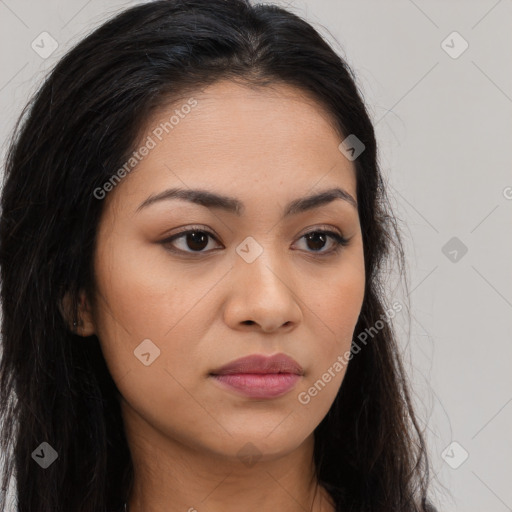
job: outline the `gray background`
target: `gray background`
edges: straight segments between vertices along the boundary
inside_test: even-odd
[[[292,2],[276,2],[307,18],[343,55],[356,72],[376,127],[382,170],[388,182],[391,199],[405,237],[410,283],[407,291],[389,293],[407,293],[411,301],[411,322],[397,316],[397,325],[420,416],[428,441],[434,479],[434,495],[441,510],[473,512],[512,511],[511,461],[512,457],[512,379],[510,368],[512,357],[512,181],[510,147],[512,131],[512,0],[437,1],[427,0],[296,0]],[[2,160],[5,150],[5,142],[25,101],[64,52],[101,22],[124,7],[140,3],[99,0],[0,0],[1,70],[0,89]],[[58,42],[58,48],[45,59],[30,47],[46,31]],[[469,46],[461,55],[465,40]]]

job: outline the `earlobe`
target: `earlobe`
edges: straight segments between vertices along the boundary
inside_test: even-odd
[[[74,320],[73,315],[73,307],[70,294],[67,291],[59,304],[59,308],[64,320],[72,332],[80,336],[86,337],[95,334],[95,329],[91,309],[85,293],[84,291],[80,291],[79,298],[79,302],[77,310],[78,317]]]

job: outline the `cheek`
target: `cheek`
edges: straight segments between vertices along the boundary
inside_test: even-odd
[[[155,360],[148,368],[167,368],[182,381],[181,372],[185,372],[186,378],[190,378],[190,371],[186,369],[196,357],[199,348],[193,341],[204,338],[204,332],[213,321],[213,309],[211,305],[211,292],[219,281],[219,272],[224,273],[229,266],[216,272],[205,272],[203,276],[197,276],[197,265],[176,271],[162,250],[149,250],[145,247],[127,246],[120,237],[111,236],[96,259],[97,306],[94,315],[96,330],[106,360],[113,377],[121,377],[129,371],[139,372],[146,369],[140,356],[150,351],[149,360]],[[146,382],[159,390],[159,377],[153,382]],[[168,373],[161,378],[170,379]]]
[[[171,277],[171,268],[163,264],[157,251],[148,249],[141,244],[129,243],[120,236],[109,233],[95,259],[96,279],[98,294],[98,307],[95,318],[98,329],[106,340],[113,340],[115,332],[122,333],[123,337],[129,337],[132,342],[153,337],[159,337],[173,325],[174,317],[178,316],[187,292],[182,276],[176,273]]]
[[[337,349],[349,345],[363,304],[365,287],[365,272],[362,251],[356,251],[348,255],[337,268],[335,272],[330,272],[327,277],[316,280],[310,277],[306,298],[306,302],[317,321],[318,326],[325,334],[326,343]]]
[[[215,276],[207,276],[203,279],[192,279],[192,273],[173,271],[171,265],[165,265],[160,256],[153,260],[134,251],[111,246],[111,250],[98,255],[96,273],[98,307],[95,313],[96,330],[108,368],[117,387],[126,402],[155,427],[173,436],[183,437],[189,430],[190,443],[198,442],[203,434],[201,429],[191,429],[189,425],[211,423],[211,417],[201,403],[190,397],[200,395],[201,380],[196,377],[199,372],[200,347],[193,342],[203,337],[201,329],[205,329],[212,321],[207,310],[208,293],[219,279]],[[122,258],[114,257],[115,254],[125,254]],[[206,300],[199,301],[204,295]]]
[[[365,280],[364,263],[361,253],[353,254],[353,258],[346,258],[340,266],[337,272],[332,274],[328,282],[320,280],[309,288],[307,301],[312,328],[312,339],[316,341],[313,351],[314,363],[298,394],[298,401],[316,415],[323,415],[327,413],[342,383],[349,361],[350,352],[355,329],[364,299]]]

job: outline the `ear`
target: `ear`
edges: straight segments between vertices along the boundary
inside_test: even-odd
[[[84,291],[80,291],[78,309],[78,318],[73,319],[73,307],[70,294],[66,292],[59,306],[59,309],[70,330],[77,335],[85,337],[95,334],[95,329],[91,307]],[[76,325],[73,324],[76,320]]]

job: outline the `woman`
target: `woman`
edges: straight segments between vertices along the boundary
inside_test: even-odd
[[[163,0],[130,8],[91,33],[60,61],[31,103],[15,134],[7,158],[0,227],[3,324],[3,351],[1,363],[2,450],[8,454],[3,488],[15,475],[18,512],[97,511],[161,512],[188,511],[427,511],[428,468],[425,445],[412,408],[391,322],[403,305],[384,293],[382,272],[393,247],[402,270],[403,251],[378,168],[374,130],[349,68],[308,23],[283,9],[239,0]]]

